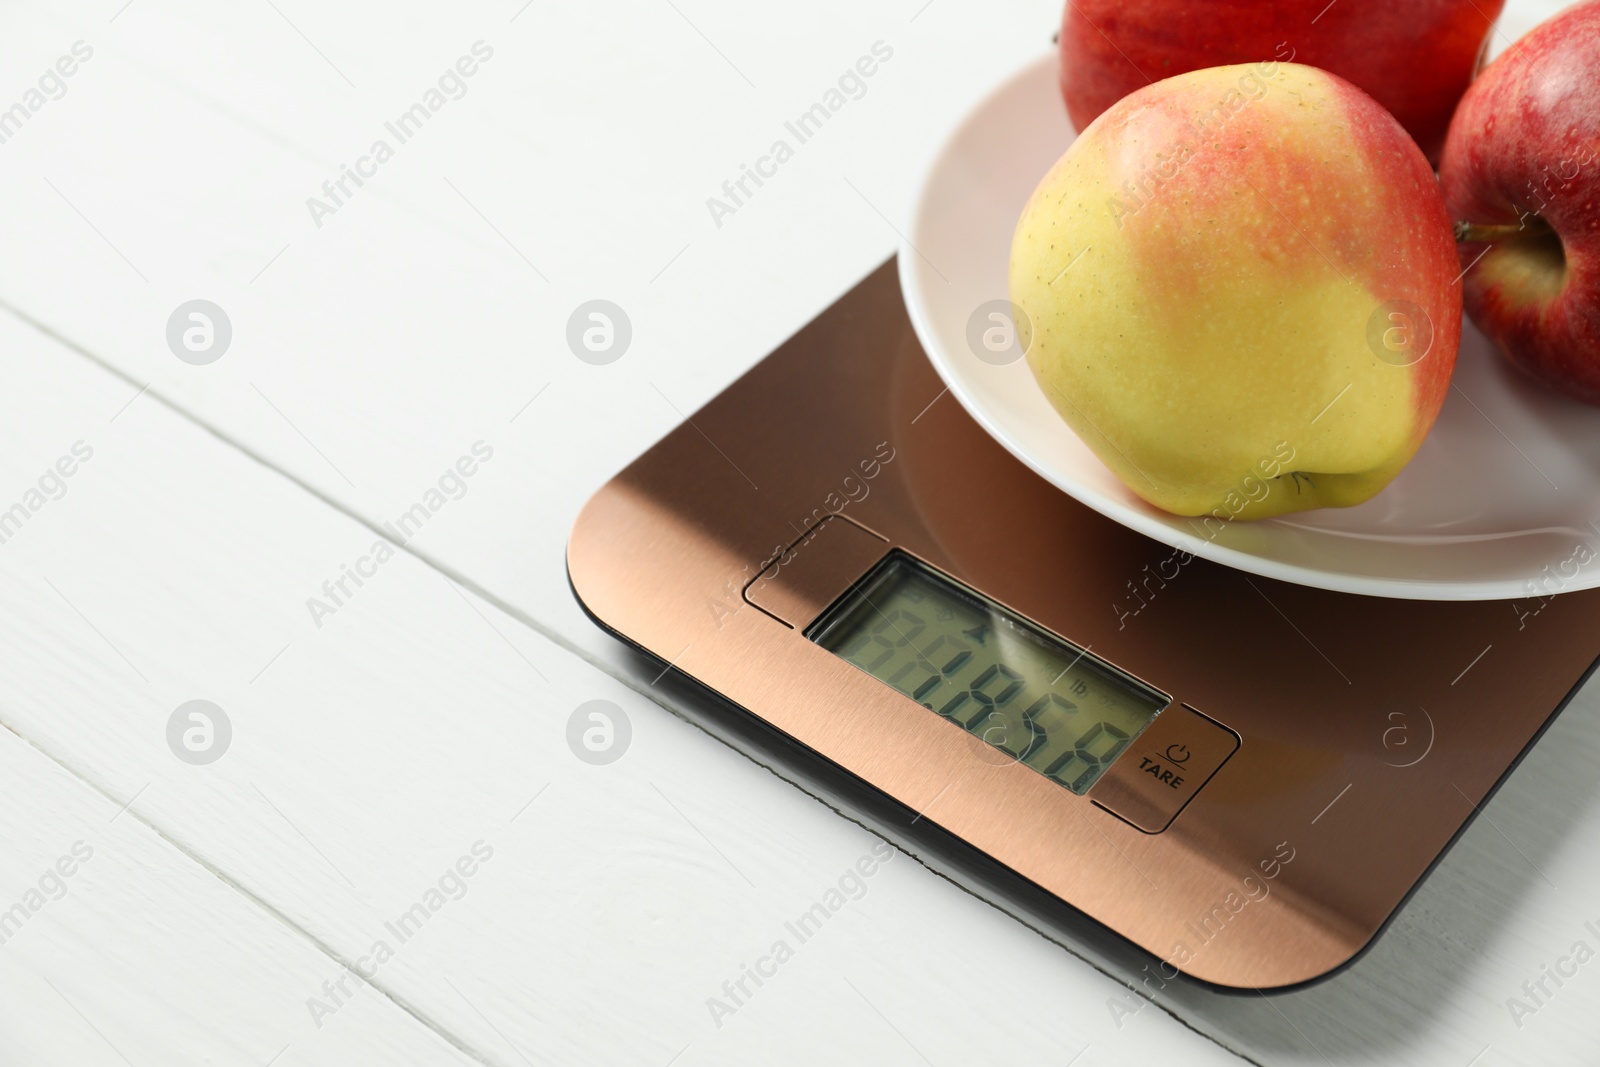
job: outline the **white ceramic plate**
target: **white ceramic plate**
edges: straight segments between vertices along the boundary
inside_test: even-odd
[[[901,281],[916,333],[951,392],[998,441],[1039,474],[1094,510],[1159,541],[1250,573],[1336,590],[1400,598],[1440,600],[1507,599],[1600,586],[1600,411],[1545,390],[1507,366],[1469,322],[1465,328],[1453,387],[1433,431],[1411,464],[1377,497],[1355,508],[1317,510],[1251,523],[1231,523],[1211,541],[1197,523],[1153,509],[1125,487],[1055,414],[1022,359],[1000,367],[977,359],[966,339],[969,318],[981,304],[1007,296],[1007,265],[1013,228],[1033,187],[1075,137],[1059,95],[1053,51],[999,86],[955,128],[927,171],[899,259]]]

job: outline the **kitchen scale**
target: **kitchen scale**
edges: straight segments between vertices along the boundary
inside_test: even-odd
[[[1366,948],[1589,673],[1600,651],[1600,590],[1488,603],[1381,599],[1286,584],[1187,556],[1106,519],[1046,483],[992,440],[946,392],[914,336],[891,260],[606,484],[579,514],[568,545],[569,577],[580,603],[603,628],[712,693],[740,724],[841,784],[852,808],[939,867],[980,873],[959,879],[1013,913],[1047,914],[1073,937],[1136,945],[1160,973],[1236,990],[1283,990],[1330,975]]]

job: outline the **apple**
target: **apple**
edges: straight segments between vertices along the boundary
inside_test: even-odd
[[[1201,68],[1271,59],[1298,62],[1334,72],[1367,92],[1397,117],[1432,162],[1437,158],[1455,106],[1472,79],[1503,0],[1252,0],[1067,0],[1059,41],[1061,86],[1071,120],[1078,131],[1122,97],[1154,81]]]
[[[1414,142],[1386,110],[1338,76],[1297,64],[1263,63],[1193,71],[1144,87],[1110,107],[1073,142],[1032,193],[1014,232],[1008,278],[1030,369],[1059,415],[1132,491],[1159,508],[1181,515],[1251,519],[1315,507],[1355,505],[1381,491],[1410,459],[1431,427],[1446,394],[1461,332],[1461,302],[1455,241],[1434,173]]]
[[[1488,66],[1464,97],[1449,132],[1439,173],[1447,206],[1457,225],[1467,314],[1513,364],[1568,395],[1600,405],[1600,2],[1592,0],[1568,9],[1534,29]]]

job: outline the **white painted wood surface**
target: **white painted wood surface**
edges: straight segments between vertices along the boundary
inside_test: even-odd
[[[561,550],[573,514],[592,489],[890,253],[921,159],[974,96],[1049,43],[1058,4],[942,1],[764,10],[706,2],[350,7],[115,0],[0,10],[0,66],[16,99],[80,39],[94,52],[0,149],[0,304],[0,506],[8,506],[81,439],[95,454],[0,550],[0,720],[5,726],[4,906],[92,824],[128,804],[71,890],[0,949],[5,1051],[20,1063],[118,1063],[44,980],[52,982],[134,1062],[255,1063],[346,1062],[629,1063],[1136,1063],[1593,1063],[1600,1059],[1600,963],[1581,971],[1518,1029],[1505,1004],[1597,922],[1600,695],[1583,693],[1365,960],[1322,987],[1269,1000],[1169,991],[1159,1009],[1123,1017],[1119,983],[899,854],[745,1006],[717,1025],[706,1005],[878,839],[691,724],[701,718],[583,618],[566,589]],[[704,203],[879,40],[893,49],[864,91],[719,228]],[[371,548],[373,527],[400,515],[480,440],[494,455],[401,552],[318,626],[305,604]],[[305,204],[480,39],[493,52],[424,128],[317,227]],[[308,1004],[480,840],[494,855],[337,1013],[315,1020]],[[634,345],[618,363],[590,367],[565,349],[567,314],[594,296],[617,301],[633,319]],[[194,297],[218,302],[233,321],[233,347],[210,367],[181,364],[165,346],[167,315]],[[200,768],[175,760],[164,735],[173,708],[198,697],[224,707],[236,733],[224,758]],[[586,766],[565,745],[567,716],[590,698],[615,701],[632,721],[632,747],[612,766]],[[1506,18],[1510,38],[1557,5],[1521,4]]]

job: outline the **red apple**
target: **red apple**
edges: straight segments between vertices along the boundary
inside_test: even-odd
[[[1493,62],[1466,93],[1449,131],[1439,172],[1447,205],[1455,224],[1464,276],[1464,304],[1470,317],[1513,363],[1559,390],[1587,402],[1600,404],[1600,0],[1587,0],[1540,25]]]
[[[1367,92],[1391,112],[1418,143],[1431,163],[1436,162],[1453,110],[1472,79],[1503,0],[1067,0],[1060,37],[1061,86],[1072,124],[1080,131],[1116,101],[1151,82],[1205,67],[1271,60],[1308,64],[1339,75]]]

